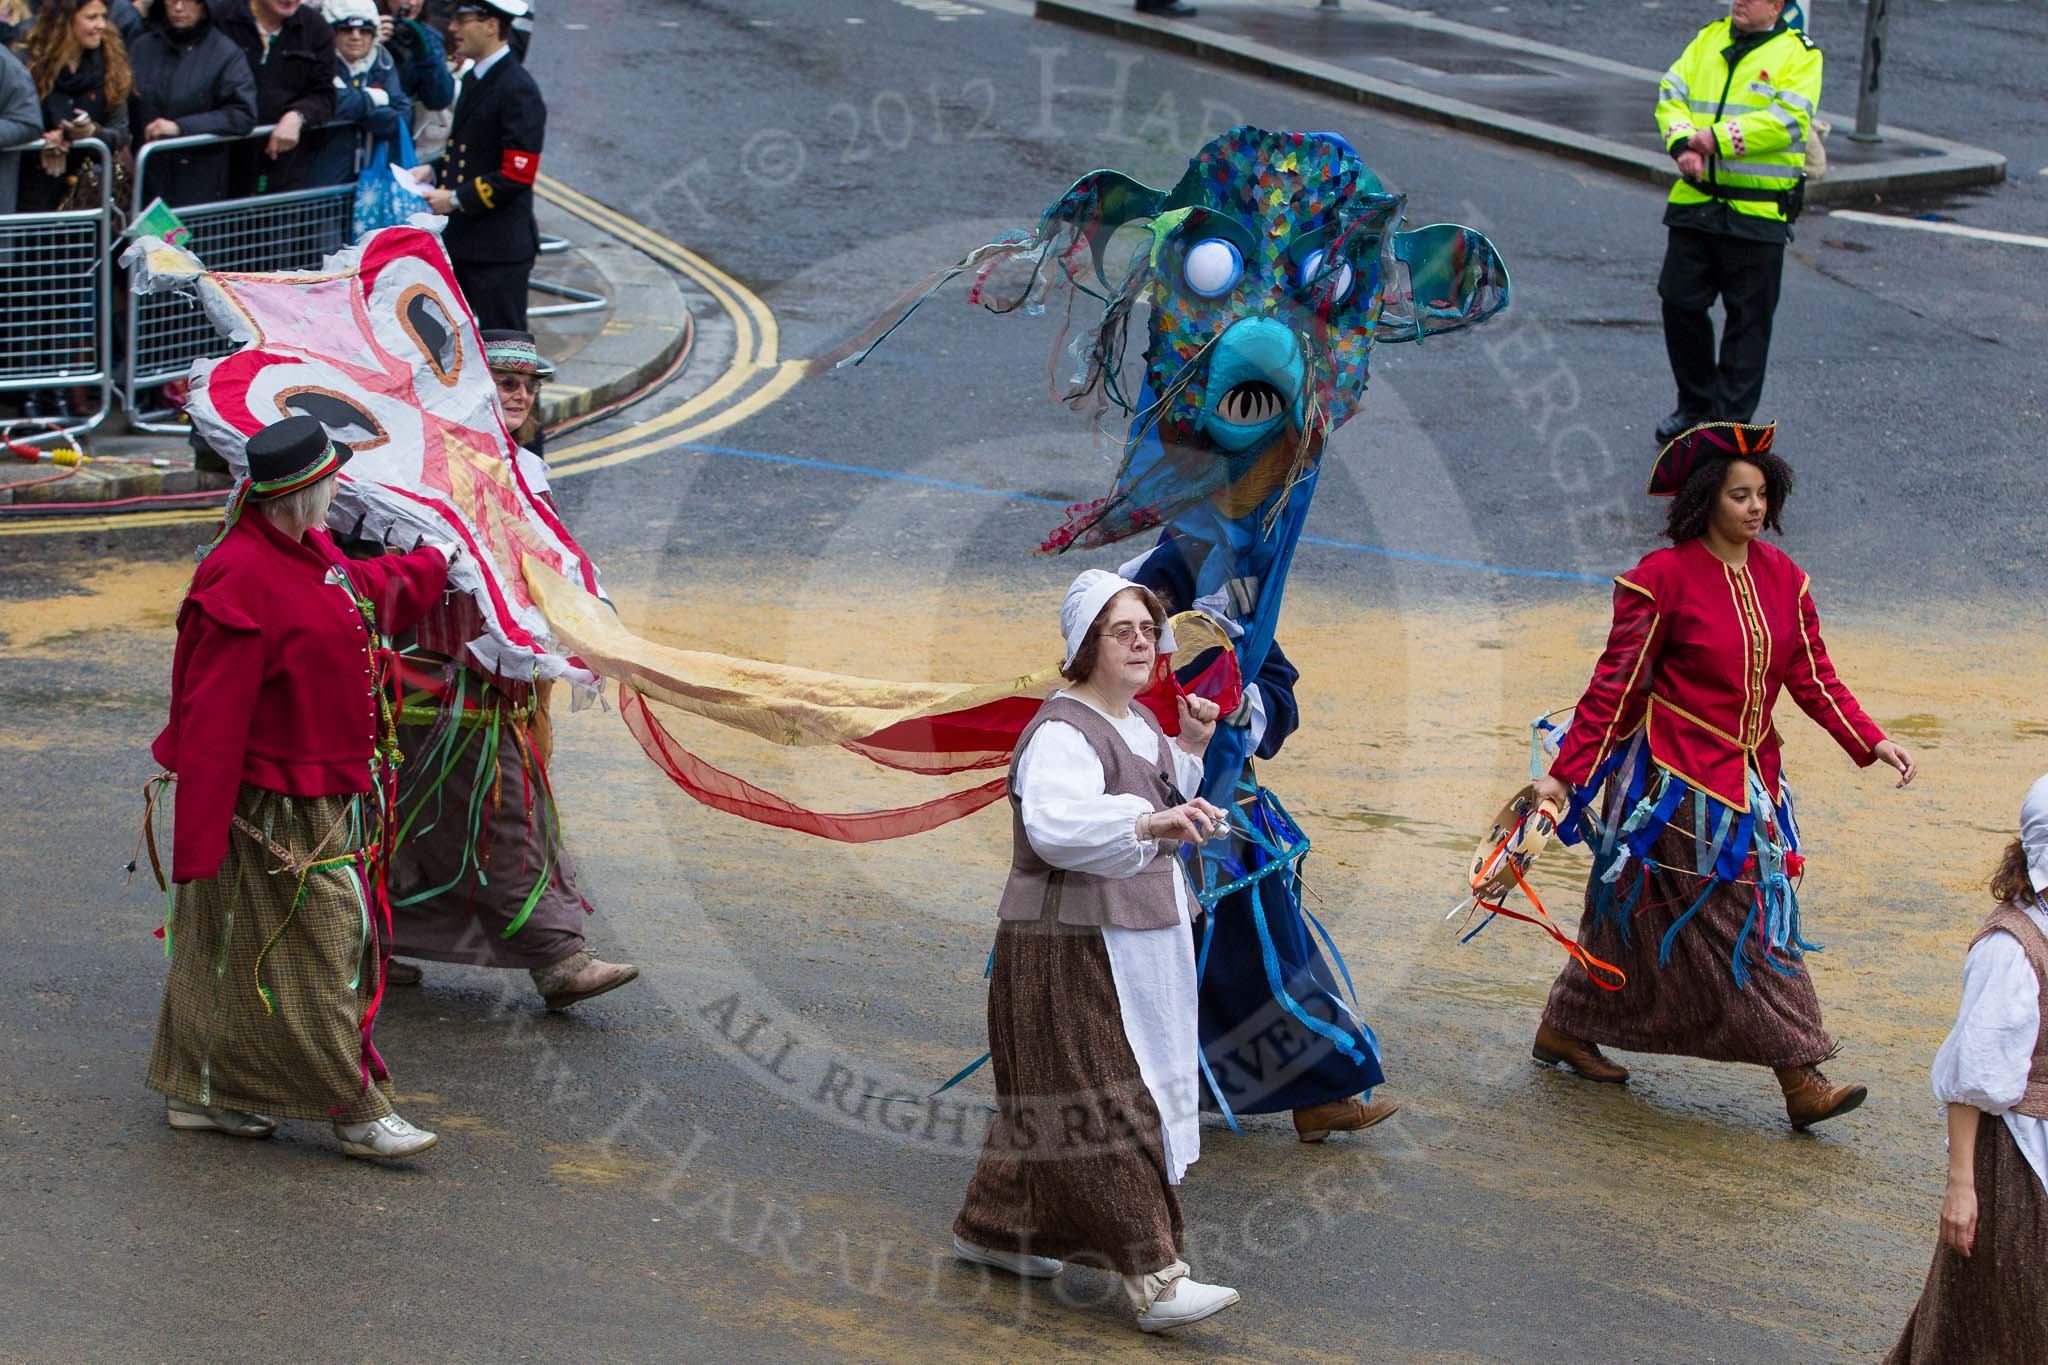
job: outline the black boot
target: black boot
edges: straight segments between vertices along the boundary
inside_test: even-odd
[[[1665,446],[1691,428],[1707,420],[1703,417],[1681,411],[1674,411],[1657,425],[1654,432],[1655,440],[1659,447]]]

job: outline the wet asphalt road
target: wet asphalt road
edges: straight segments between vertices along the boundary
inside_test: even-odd
[[[408,1113],[444,1134],[440,1150],[398,1170],[341,1162],[310,1124],[260,1147],[170,1137],[140,1081],[161,986],[153,895],[118,885],[163,704],[184,532],[93,541],[1,540],[8,812],[1,825],[0,1071],[6,1358],[666,1359],[1075,1356],[1172,1350],[1205,1358],[1870,1359],[1887,1345],[1924,1271],[1939,1156],[1920,1077],[1953,995],[1954,933],[1891,940],[1857,920],[1821,987],[1884,1093],[1861,1124],[1795,1143],[1778,1132],[1767,1081],[1705,1066],[1650,1065],[1636,1095],[1586,1094],[1522,1060],[1550,958],[1440,966],[1428,929],[1346,937],[1407,1110],[1383,1131],[1311,1153],[1268,1120],[1240,1140],[1213,1128],[1185,1193],[1200,1266],[1242,1288],[1247,1304],[1175,1347],[1138,1341],[1101,1275],[1020,1290],[958,1270],[942,1252],[985,1084],[958,1106],[884,1106],[866,1095],[928,1087],[979,1052],[978,979],[1000,851],[987,829],[850,853],[743,826],[684,805],[596,712],[563,720],[562,798],[601,914],[597,943],[642,963],[645,983],[564,1017],[538,1014],[522,979],[439,967],[379,1025]],[[1588,171],[1028,21],[1005,6],[861,1],[583,4],[547,20],[532,60],[554,107],[547,171],[703,254],[768,301],[789,356],[821,351],[913,280],[1038,211],[1095,165],[1167,182],[1206,133],[1233,121],[1344,131],[1422,220],[1487,227],[1514,271],[1515,307],[1487,331],[1378,355],[1368,410],[1335,443],[1310,530],[1323,539],[1519,570],[1602,576],[1648,546],[1647,429],[1669,406],[1652,290],[1661,247],[1656,194]],[[812,382],[711,442],[562,482],[563,508],[631,614],[703,647],[926,677],[981,633],[1030,629],[1073,564],[1030,559],[1052,509],[1014,495],[1094,496],[1111,464],[1043,394],[1054,318],[993,318],[942,296],[865,366]],[[1802,479],[1787,541],[1843,620],[1979,640],[2009,614],[2037,629],[2045,416],[2038,348],[2048,295],[2029,252],[1810,220],[1789,262],[1768,404]],[[1394,612],[1422,644],[1547,611],[1598,624],[1599,588],[1319,545],[1304,550],[1294,582],[1319,641],[1330,750],[1409,677],[1339,669],[1349,613]],[[2014,43],[2011,5],[1944,5],[1960,52]],[[1331,847],[1370,850],[1406,820],[1399,776]],[[1950,211],[2041,231],[2032,182]],[[899,601],[945,617],[936,642],[885,643]],[[1919,882],[1870,893],[1873,924],[1908,911]],[[1422,877],[1383,866],[1363,879],[1378,900]],[[1344,784],[1305,759],[1299,789],[1323,797]],[[765,462],[757,454],[833,461],[874,475]],[[833,778],[767,765],[829,800]],[[1962,138],[1966,107],[1921,123]],[[943,477],[950,491],[875,475]]]

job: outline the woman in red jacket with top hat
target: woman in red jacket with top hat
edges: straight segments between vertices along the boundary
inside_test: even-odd
[[[396,758],[381,638],[418,620],[445,591],[448,549],[429,547],[368,562],[348,561],[322,528],[338,471],[352,455],[311,417],[293,417],[255,434],[247,444],[247,476],[236,488],[222,532],[205,552],[179,613],[169,722],[153,746],[154,756],[177,777],[172,879],[178,885],[164,932],[170,966],[147,1083],[166,1099],[171,1128],[266,1138],[281,1117],[329,1121],[347,1155],[380,1158],[411,1155],[436,1141],[394,1113],[387,1073],[370,1040],[387,952],[388,918],[378,907],[380,801]]]
[[[1629,1072],[1602,1055],[1600,1046],[1770,1066],[1779,1077],[1790,1122],[1799,1130],[1860,1105],[1865,1087],[1831,1083],[1817,1066],[1835,1054],[1803,956],[1795,885],[1803,867],[1790,791],[1782,779],[1773,708],[1783,690],[1861,766],[1883,761],[1910,783],[1915,762],[1871,720],[1836,674],[1822,640],[1809,576],[1760,534],[1778,529],[1793,473],[1772,449],[1775,427],[1722,422],[1694,427],[1661,451],[1648,491],[1673,499],[1666,528],[1673,545],[1653,552],[1616,581],[1611,636],[1536,796],[1568,811],[1558,836],[1591,844],[1596,858],[1580,929],[1581,945],[1627,973],[1623,989],[1608,990],[1574,959],[1552,988],[1533,1052],[1595,1081],[1625,1082]]]

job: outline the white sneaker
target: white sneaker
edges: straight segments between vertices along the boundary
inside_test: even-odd
[[[979,1247],[965,1241],[956,1235],[952,1239],[953,1250],[960,1259],[1005,1270],[1024,1278],[1043,1279],[1055,1277],[1064,1267],[1064,1262],[1058,1259]]]
[[[1125,1282],[1135,1301],[1142,1293],[1147,1302],[1136,1312],[1137,1326],[1146,1333],[1156,1333],[1199,1322],[1239,1302],[1239,1296],[1235,1288],[1205,1284],[1191,1279],[1185,1264],[1177,1261],[1163,1271],[1140,1277],[1127,1275]]]
[[[392,1159],[412,1156],[435,1145],[438,1139],[436,1134],[416,1127],[395,1113],[365,1123],[332,1125],[343,1152],[347,1156],[378,1159]]]
[[[166,1100],[166,1122],[170,1128],[180,1131],[213,1131],[244,1138],[267,1138],[275,1132],[278,1122],[271,1117],[228,1109],[195,1105],[176,1100]]]

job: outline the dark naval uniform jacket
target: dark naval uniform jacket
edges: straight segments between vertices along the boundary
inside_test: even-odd
[[[522,64],[508,51],[498,58],[480,79],[470,72],[459,83],[447,149],[437,166],[437,186],[456,192],[457,207],[444,230],[445,247],[453,260],[499,263],[532,261],[540,243],[531,199],[545,134],[546,110],[539,89]]]

